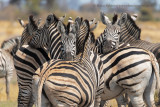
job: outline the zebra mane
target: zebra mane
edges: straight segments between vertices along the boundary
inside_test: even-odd
[[[65,29],[67,29],[67,34],[68,34],[70,30],[71,23],[70,21],[67,25],[67,28],[65,25]]]
[[[86,18],[84,21],[85,23],[88,27],[88,31],[86,36],[84,40],[83,47],[82,51],[83,50],[82,52],[84,52],[86,43],[88,39],[90,31],[90,27],[89,22]]]
[[[140,40],[141,29],[139,28],[135,22],[131,17],[131,15],[127,13],[127,20],[129,20],[132,24],[132,25],[138,32],[138,37],[136,37],[133,35],[132,35],[136,40]]]

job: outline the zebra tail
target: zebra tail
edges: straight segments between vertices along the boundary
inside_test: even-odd
[[[157,80],[157,87],[156,87],[158,90],[158,92],[160,88],[160,84],[159,71],[159,67],[158,62],[153,53],[149,52],[149,54],[151,58],[152,65],[154,69],[156,78]]]
[[[47,77],[47,75],[45,73],[41,78],[38,85],[38,98],[36,99],[37,101],[36,107],[41,107],[41,97],[43,85]],[[47,74],[48,74],[48,73],[47,72]]]

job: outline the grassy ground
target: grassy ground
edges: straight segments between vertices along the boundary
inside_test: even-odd
[[[11,81],[10,96],[10,100],[8,101],[6,100],[5,87],[5,83],[4,79],[0,79],[0,107],[16,107],[17,105],[18,88],[15,74],[13,78]],[[154,43],[159,42],[160,42],[160,22],[137,22],[138,25],[141,29],[142,31],[141,35],[143,36],[141,38],[144,40],[146,40]],[[19,25],[18,21],[16,22],[11,22],[13,23],[6,21],[0,21],[0,43],[8,38],[15,36],[21,35],[22,34],[23,28]],[[105,27],[101,22],[98,26],[98,27],[94,32],[96,37],[102,33]],[[113,100],[109,103],[114,107],[117,107],[116,102],[117,101]]]

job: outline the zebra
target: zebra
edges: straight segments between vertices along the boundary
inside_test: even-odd
[[[159,87],[159,67],[156,59],[154,55],[149,51],[136,47],[129,47],[121,48],[109,53],[104,51],[107,46],[104,46],[97,44],[98,45],[103,47],[98,48],[102,48],[103,52],[100,57],[103,63],[104,71],[103,69],[104,77],[104,81],[105,85],[104,88],[104,92],[101,97],[103,97],[101,99],[105,101],[116,97],[124,93],[124,92],[128,94],[131,100],[131,102],[134,107],[145,106],[144,102],[145,101],[148,106],[155,106],[154,99],[154,95],[156,83],[157,82],[158,89]],[[108,20],[108,17],[103,14],[101,14],[101,19],[103,24],[107,25],[112,23]],[[105,31],[112,27],[110,27],[103,31]],[[105,34],[103,38],[108,34]],[[143,100],[143,96],[144,97],[144,101]],[[112,44],[112,45],[116,46],[113,44]]]
[[[137,17],[137,15],[133,15],[131,16],[130,14],[126,13],[122,13],[120,18],[118,22],[118,23],[121,28],[120,38],[120,42],[123,42],[128,43],[132,46],[140,47],[150,51],[153,52],[153,53],[156,57],[157,61],[158,61],[160,67],[159,53],[160,45],[160,43],[151,43],[147,41],[143,40],[140,39],[141,29],[136,25],[135,21]],[[160,100],[157,102],[160,103]]]
[[[31,89],[32,89],[32,79],[31,81],[32,76],[37,68],[43,64],[45,62],[51,59],[50,58],[48,55],[48,50],[47,52],[46,47],[40,46],[37,48],[33,48],[33,46],[28,43],[33,39],[34,32],[42,27],[39,26],[40,22],[40,19],[38,19],[37,23],[34,19],[34,18],[32,15],[28,17],[29,23],[25,24],[24,25],[24,21],[20,19],[18,19],[20,24],[24,29],[23,33],[22,34],[22,39],[20,43],[21,43],[19,47],[21,47],[16,54],[14,61],[17,72],[18,77],[19,77],[18,81],[19,89],[20,87],[18,98],[18,107],[25,106],[29,107],[33,105],[34,101],[33,101]],[[60,20],[64,20],[65,16],[59,18]]]
[[[38,100],[36,105],[39,106],[41,105],[41,92],[43,84],[44,82],[44,91],[45,91],[48,98],[53,105],[58,107],[61,106],[66,106],[64,107],[71,106],[92,106],[94,105],[95,91],[99,88],[95,88],[98,87],[100,83],[99,82],[99,78],[101,69],[101,65],[97,66],[96,70],[93,66],[94,66],[90,60],[90,58],[94,58],[92,52],[91,54],[90,49],[91,37],[94,35],[87,35],[85,41],[86,39],[84,50],[85,51],[77,56],[79,60],[80,61],[73,61],[55,60],[51,60],[47,62],[35,72],[38,73],[33,77],[34,81],[39,81],[38,86],[38,87],[33,89],[37,90],[38,88],[38,95],[37,100]],[[89,22],[86,21],[86,25],[89,25]],[[53,90],[51,92],[50,88],[51,89]],[[57,71],[59,72],[54,72]],[[57,78],[56,80],[54,79]],[[65,87],[67,86],[68,88]]]
[[[20,41],[21,45],[20,47],[14,56],[14,64],[17,74],[17,78],[19,90],[18,99],[18,107],[32,107],[32,106],[34,102],[32,96],[32,77],[36,70],[45,62],[51,59],[50,58],[48,55],[48,51],[44,48],[43,47],[35,48],[31,47],[28,43],[32,38],[32,32],[33,32],[38,29],[38,25],[35,21],[33,16],[29,16],[29,20],[28,24],[24,25],[23,21],[19,19],[20,24],[24,27],[24,31],[22,33],[22,41]]]
[[[9,86],[11,78],[12,78],[13,72],[15,72],[15,70],[13,62],[13,56],[17,50],[17,47],[21,38],[20,36],[15,36],[17,37],[13,37],[6,40],[2,42],[0,52],[0,78],[1,78],[5,77],[6,83],[6,87],[7,101],[9,98],[9,88],[10,90]]]
[[[132,46],[140,47],[150,51],[153,52],[153,53],[156,57],[159,64],[160,66],[159,57],[159,53],[160,43],[151,43],[140,39],[141,30],[136,24],[133,18],[133,17],[135,18],[138,16],[132,16],[126,13],[123,13],[120,18],[118,22],[118,24],[121,28],[120,37],[119,41],[122,42],[128,43]]]

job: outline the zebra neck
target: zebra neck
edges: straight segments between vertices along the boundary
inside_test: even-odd
[[[120,41],[120,42],[131,41],[136,40],[140,40],[141,29],[134,23],[136,22],[130,21],[129,20],[122,26],[121,26]]]
[[[96,40],[96,46],[100,44],[104,41],[104,36],[105,38],[104,32],[100,34],[100,35]]]
[[[48,31],[49,29],[49,43],[50,47],[49,51],[50,49],[50,54],[52,59],[61,59],[62,58],[61,45],[61,36],[57,28],[57,23],[59,22],[55,22],[49,27]]]
[[[134,42],[138,40],[141,40],[139,39],[135,38],[141,34],[138,33],[140,32],[134,29],[129,29],[131,30],[123,28],[121,31],[120,38],[120,42],[130,43]]]

